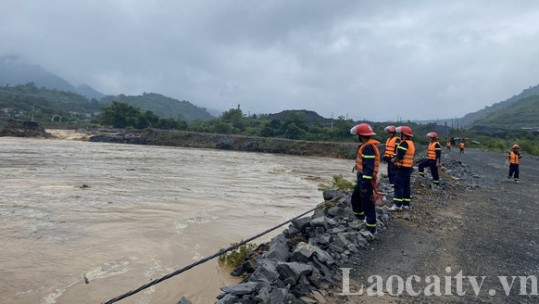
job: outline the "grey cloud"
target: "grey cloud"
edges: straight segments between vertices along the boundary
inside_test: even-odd
[[[240,1],[201,0],[197,1],[25,1],[0,1],[13,12],[0,20],[1,52],[18,53],[71,81],[87,83],[106,94],[156,92],[211,108],[224,109],[241,104],[243,108],[252,112],[276,112],[286,109],[310,108],[325,116],[338,115],[379,120],[394,119],[398,116],[407,119],[428,119],[460,116],[511,96],[538,82],[536,70],[539,65],[539,4],[534,1],[507,2],[503,1],[424,1],[381,3],[361,1],[288,1],[284,0]]]

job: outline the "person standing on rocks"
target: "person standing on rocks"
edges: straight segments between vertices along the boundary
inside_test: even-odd
[[[508,157],[509,171],[507,178],[509,179],[514,176],[514,180],[517,184],[519,181],[519,168],[520,160],[522,157],[519,152],[520,148],[521,147],[517,144],[512,145],[512,149],[509,153]]]
[[[441,151],[442,149],[440,144],[438,141],[438,134],[435,132],[429,132],[426,136],[430,138],[430,141],[427,154],[427,158],[422,160],[418,165],[419,176],[424,176],[424,168],[428,166],[430,168],[432,177],[432,182],[437,185],[439,184],[439,179],[438,168],[440,167],[441,155]]]
[[[415,151],[415,147],[413,141],[411,140],[413,136],[412,129],[407,126],[402,126],[397,128],[397,132],[401,132],[401,141],[397,148],[397,155],[391,160],[397,167],[395,178],[393,205],[388,209],[391,211],[397,211],[410,208],[411,194],[410,178],[413,170],[413,162]]]
[[[386,142],[384,154],[384,160],[387,164],[387,173],[389,180],[390,186],[394,186],[395,169],[396,171],[395,165],[390,161],[395,155],[397,145],[400,143],[400,138],[396,134],[396,126],[390,125],[384,128],[384,129],[388,135]]]
[[[350,130],[351,134],[357,134],[361,143],[357,153],[354,169],[357,173],[357,182],[351,197],[352,209],[355,216],[361,221],[366,219],[367,239],[375,239],[373,235],[376,231],[376,211],[373,199],[373,191],[376,191],[377,180],[377,176],[380,160],[380,153],[377,145],[381,143],[371,138],[375,133],[370,125],[365,122],[355,126]]]

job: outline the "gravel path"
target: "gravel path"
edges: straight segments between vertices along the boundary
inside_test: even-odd
[[[427,180],[418,178],[415,184],[415,208],[410,214],[413,218],[409,221],[402,218],[404,212],[396,213],[389,231],[383,234],[370,251],[364,252],[350,264],[351,293],[359,292],[359,285],[364,285],[364,295],[336,295],[327,302],[334,303],[539,303],[539,296],[536,290],[539,273],[539,226],[536,219],[539,214],[539,162],[536,158],[523,156],[521,167],[521,182],[517,184],[507,178],[504,154],[467,149],[464,155],[452,152],[443,156],[445,162],[453,165],[449,174],[464,177],[450,185],[444,185],[441,190],[431,190]],[[365,296],[367,287],[374,285],[367,280],[376,275],[382,279],[384,296]],[[421,294],[412,297],[406,288],[401,294],[397,288],[398,278],[390,276],[398,276],[411,282],[412,290]],[[393,281],[393,289],[388,288],[387,281]],[[440,295],[436,295],[436,286],[441,286]],[[433,279],[436,275],[440,280],[439,284]],[[343,288],[337,288],[337,292],[342,292]],[[460,290],[458,281],[463,283]],[[453,168],[455,163],[461,168]],[[435,295],[426,295],[429,291]]]

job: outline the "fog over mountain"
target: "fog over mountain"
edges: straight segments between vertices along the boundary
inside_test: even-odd
[[[0,57],[0,85],[10,85],[25,84],[31,82],[35,83],[39,87],[45,87],[51,89],[76,93],[85,96],[90,99],[101,99],[104,95],[90,87],[89,85],[83,84],[76,86],[73,85],[61,77],[50,72],[38,65],[32,63],[26,59],[13,54]]]

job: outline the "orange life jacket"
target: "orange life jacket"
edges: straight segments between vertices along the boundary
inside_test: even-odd
[[[464,149],[465,146],[463,142],[459,143],[459,148]]]
[[[398,147],[396,148],[406,150],[406,152],[403,158],[397,162],[397,166],[405,168],[412,168],[413,166],[413,160],[415,152],[415,148],[414,143],[410,140],[402,140]],[[408,146],[408,148],[401,147],[402,142],[406,142]]]
[[[384,157],[392,158],[395,154],[397,144],[397,140],[400,140],[400,138],[396,136],[389,138],[386,141],[386,143]]]
[[[435,160],[437,159],[436,154],[436,150],[441,150],[441,148],[436,148],[436,145],[440,143],[437,142],[433,142],[429,144],[427,158],[430,160]]]
[[[451,147],[451,142],[447,142],[446,146],[449,147]]]
[[[510,164],[519,164],[519,155],[516,153],[512,151],[510,151],[509,160],[510,160]]]
[[[379,141],[373,139],[369,139],[368,141],[361,145],[358,151],[356,158],[356,168],[357,172],[363,172],[363,158],[374,158],[375,162],[374,163],[374,171],[373,173],[374,177],[377,176],[378,171],[380,162],[380,154],[379,150],[377,146],[380,142],[377,142]],[[368,145],[372,145],[375,152],[374,156],[370,155],[366,156],[363,155],[363,152],[364,148]]]

